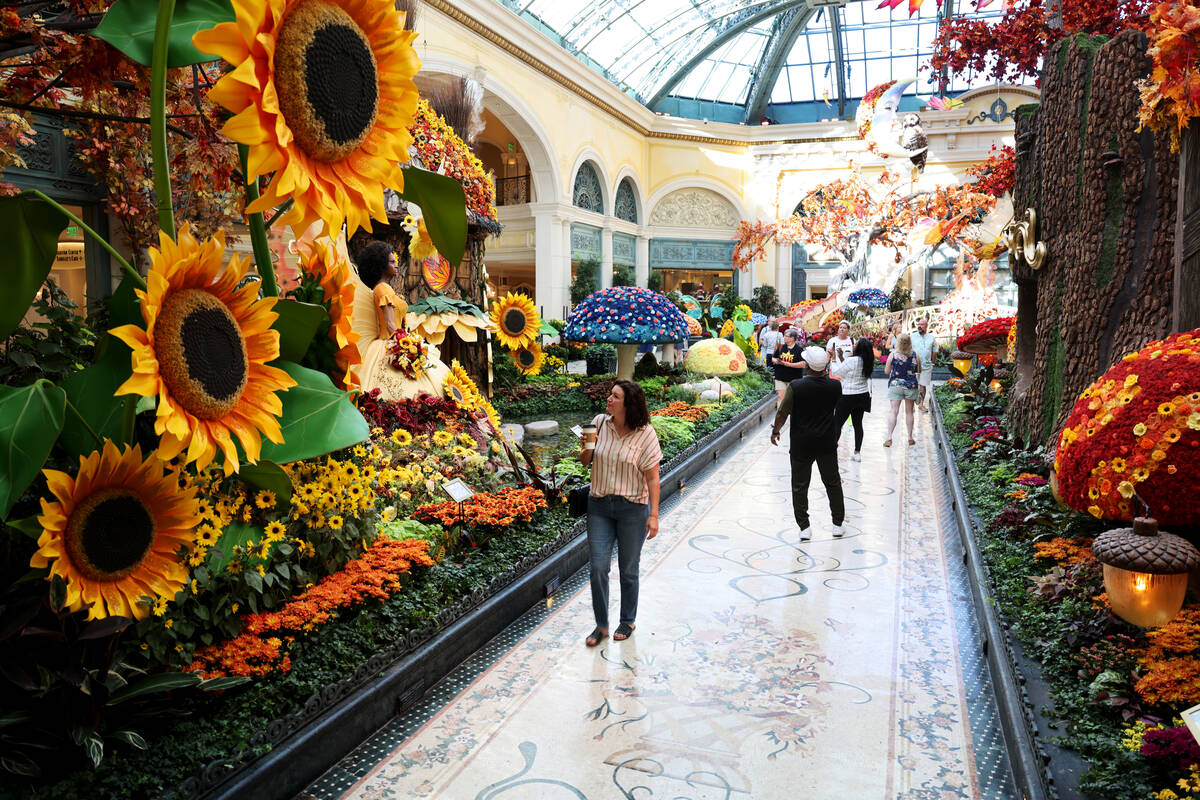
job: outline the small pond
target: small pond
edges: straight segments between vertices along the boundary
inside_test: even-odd
[[[518,417],[502,420],[506,423],[524,424],[535,421],[553,420],[559,423],[557,436],[541,437],[525,437],[522,446],[531,456],[541,469],[548,469],[556,456],[579,453],[579,440],[570,430],[572,426],[590,422],[595,416],[597,412],[585,412],[573,411],[556,414],[528,417]]]

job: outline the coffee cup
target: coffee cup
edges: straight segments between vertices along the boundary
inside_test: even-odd
[[[597,427],[594,425],[583,425],[581,428],[582,435],[581,436],[583,449],[594,449],[597,438]]]

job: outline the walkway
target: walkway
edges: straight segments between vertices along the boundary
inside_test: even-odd
[[[394,720],[304,792],[302,798],[489,800],[639,798],[1007,798],[1013,796],[973,617],[953,517],[927,415],[918,415],[917,447],[881,448],[885,420],[878,383],[861,464],[842,458],[848,515],[845,538],[831,539],[828,506],[815,470],[812,492],[814,539],[801,545],[791,511],[786,448],[770,446],[765,426],[672,504],[663,517],[663,532],[645,548],[638,631],[629,640],[588,650],[582,640],[592,625],[586,574],[575,575],[544,607],[535,608],[431,691],[412,711]]]

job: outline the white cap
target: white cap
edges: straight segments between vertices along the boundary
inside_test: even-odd
[[[824,372],[828,364],[829,357],[825,350],[819,347],[813,346],[805,348],[802,352],[802,358],[807,363],[808,368],[816,372]]]

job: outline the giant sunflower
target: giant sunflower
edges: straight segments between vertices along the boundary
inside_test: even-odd
[[[115,393],[159,397],[155,431],[161,437],[157,455],[166,461],[186,452],[184,463],[195,461],[201,471],[210,464],[220,447],[226,476],[238,470],[239,458],[232,436],[236,436],[250,464],[258,460],[263,435],[276,444],[283,441],[278,419],[283,406],[275,392],[296,385],[289,374],[267,363],[279,357],[279,333],[270,327],[278,315],[272,311],[276,298],[259,299],[256,281],[236,288],[249,269],[249,261],[236,255],[223,269],[224,237],[221,231],[201,245],[184,225],[176,242],[163,235],[159,249],[150,248],[151,267],[145,291],[137,290],[145,328],[127,324],[109,331],[132,348],[133,374]]]
[[[301,258],[301,266],[304,271],[315,275],[323,290],[330,318],[329,337],[336,345],[335,361],[340,381],[346,389],[353,389],[357,387],[351,367],[361,363],[362,358],[357,343],[361,335],[352,329],[351,313],[354,305],[355,285],[351,278],[352,272],[349,261],[329,237],[321,237],[310,242],[298,241]]]
[[[451,372],[444,378],[443,389],[446,397],[452,400],[460,407],[472,411],[480,407],[480,402],[484,400],[476,385],[458,361],[454,359],[451,363]]]
[[[501,344],[511,350],[518,350],[534,342],[541,326],[541,321],[532,300],[523,294],[515,293],[508,293],[493,304],[491,310],[491,318],[497,330],[497,337]]]
[[[539,374],[546,360],[545,354],[540,344],[534,342],[527,346],[511,352],[510,356],[515,366],[525,375],[535,375]]]
[[[403,189],[403,174],[398,164],[409,161],[410,131],[419,94],[412,80],[421,65],[412,44],[417,34],[403,30],[403,16],[395,11],[394,0],[234,0],[235,20],[195,34],[192,42],[199,50],[221,57],[235,67],[212,88],[209,97],[235,114],[221,129],[227,137],[249,147],[247,179],[275,173],[261,197],[246,208],[247,214],[271,209],[292,198],[294,205],[279,221],[301,230],[320,219],[332,231],[346,222],[350,236],[360,227],[370,230],[370,216],[386,222],[383,188]]]
[[[37,518],[43,530],[30,563],[35,568],[49,567],[51,576],[60,576],[66,583],[66,607],[75,612],[88,605],[88,619],[120,616],[141,619],[149,615],[152,605],[139,602],[144,596],[155,602],[172,599],[188,582],[188,572],[179,555],[193,550],[201,517],[194,487],[180,489],[177,473],[165,470],[160,459],[143,459],[139,445],[122,452],[108,439],[102,451],[80,458],[79,472],[74,478],[58,470],[43,470],[55,501],[41,500],[42,514]]]

